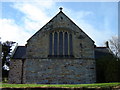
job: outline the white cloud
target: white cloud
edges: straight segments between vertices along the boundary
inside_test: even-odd
[[[95,40],[95,44],[98,46],[104,46],[104,42],[105,42],[110,39],[113,35],[113,33],[109,31],[113,31],[111,30],[107,30],[109,29],[108,24],[108,20],[105,20],[102,27],[105,29],[103,30],[99,30],[99,29],[94,27],[94,25],[90,24],[88,20],[87,22],[85,19],[85,17],[90,15],[94,15],[94,13],[90,11],[81,11],[77,12],[70,10],[66,8],[66,11],[64,12],[67,12],[68,16],[72,18],[71,19],[85,32],[89,37],[90,35],[90,37],[94,42]]]
[[[17,11],[18,10],[24,14],[24,16],[22,18],[23,22],[22,25],[20,25],[16,24],[15,20],[9,19],[2,19],[1,18],[0,23],[2,22],[2,28],[0,32],[0,37],[2,37],[2,40],[7,41],[5,40],[10,40],[15,41],[19,43],[19,45],[24,45],[27,40],[38,30],[44,25],[55,15],[57,11],[59,6],[57,6],[55,2],[51,0],[50,2],[44,1],[40,2],[42,1],[35,0],[34,2],[15,2],[13,5],[13,9],[14,7]],[[68,16],[85,32],[95,41],[97,45],[103,45],[104,41],[108,40],[112,35],[112,33],[108,31],[106,27],[104,31],[103,30],[99,30],[92,25],[83,19],[87,16],[90,15],[94,15],[94,13],[90,11],[81,11],[77,12],[65,7],[64,6],[63,12]],[[107,23],[106,24],[107,26]]]
[[[40,21],[42,18],[44,22],[47,18],[48,20],[48,18],[44,12],[42,11],[44,10],[40,10],[42,9],[37,6],[35,5],[37,4],[31,3],[16,3],[18,4],[14,4],[14,7],[19,10],[23,13],[25,14],[26,18],[28,18],[35,21]],[[43,19],[44,18],[46,19]]]
[[[14,20],[10,19],[0,19],[1,26],[0,26],[2,29],[0,31],[0,36],[2,41],[4,42],[8,40],[11,41],[19,42],[19,45],[21,45],[25,44],[26,40],[30,37],[30,34],[26,32],[24,32],[24,29],[20,27],[16,24],[15,24]]]
[[[95,40],[95,44],[98,46],[104,46],[104,42],[108,41],[109,39],[110,38],[111,38],[113,34],[111,34],[113,33],[106,29],[104,30],[99,30],[90,24],[83,21],[78,22],[81,24],[79,25],[83,30],[86,34],[87,32],[87,35],[91,37],[94,42]]]
[[[50,1],[49,2],[43,1],[45,2],[41,1],[36,1],[38,2],[26,2],[18,3],[14,3],[13,8],[17,9],[18,10],[24,14],[24,17],[22,18],[24,25],[25,30],[29,32],[34,33],[38,30],[44,25],[51,19],[49,15],[48,16],[48,12],[47,9],[53,7],[52,8],[55,6],[52,7],[53,4],[54,6],[54,2]]]
[[[51,19],[47,13],[46,9],[50,8],[54,5],[54,1],[53,3],[52,0],[48,2],[49,1],[40,1],[36,0],[36,3],[35,1],[33,2],[14,2],[14,4],[12,4],[12,7],[17,10],[24,14],[24,16],[22,18],[22,23],[18,25],[14,19],[5,19],[7,18],[0,19],[0,23],[1,27],[0,31],[0,35],[2,42],[4,42],[8,40],[9,41],[14,41],[18,43],[20,44],[18,45],[25,45],[26,41],[38,30],[44,25]]]

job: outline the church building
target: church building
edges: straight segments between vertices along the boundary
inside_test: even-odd
[[[54,17],[45,25],[39,30],[30,38],[27,40],[27,44],[24,46],[18,46],[15,50],[15,51],[11,60],[11,63],[9,75],[9,83],[21,83],[30,84],[34,83],[39,84],[76,84],[91,83],[95,83],[96,81],[96,77],[95,56],[95,48],[94,41],[79,27],[67,16],[63,13],[62,8],[60,8],[60,12]]]

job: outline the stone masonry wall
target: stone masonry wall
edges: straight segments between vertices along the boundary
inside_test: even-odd
[[[94,83],[95,81],[95,69],[94,50],[94,40],[93,42],[87,34],[86,34],[65,15],[61,12],[56,16],[48,23],[30,38],[27,42],[26,60],[24,64],[24,79],[23,77],[24,83],[63,83],[61,84],[66,83]],[[52,32],[59,32],[61,31],[70,32],[72,33],[73,53],[73,58],[50,58],[48,57],[49,53],[49,34]]]
[[[36,34],[36,36],[31,39],[27,44],[27,55],[26,60],[24,66],[24,83],[51,83],[49,84],[56,83],[62,84],[65,83],[86,83],[94,83],[95,81],[95,68],[94,51],[94,44],[86,35],[81,32],[76,33],[72,33],[73,39],[73,53],[74,57],[73,59],[67,58],[68,59],[63,58],[59,59],[61,58],[48,59],[49,51],[49,32],[45,32],[47,33],[40,34]],[[78,37],[80,37],[81,34],[82,39]],[[56,31],[59,30],[61,29],[56,29]]]
[[[76,59],[27,59],[25,62],[25,68],[24,79],[24,83],[38,83],[45,84],[43,83],[50,84],[71,84],[90,83],[94,83],[95,81],[95,64],[94,60],[90,60]]]
[[[49,35],[45,34],[42,34],[40,37],[39,33],[36,38],[32,39],[32,41],[27,43],[27,52],[26,50],[27,54],[27,56],[26,54],[27,58],[44,58],[48,57],[49,49]]]
[[[44,33],[40,36],[39,34],[34,37],[29,43],[28,41],[27,48],[27,58],[37,58],[35,59],[42,58],[48,58],[49,50],[49,33]],[[91,40],[87,38],[87,36],[83,34],[82,37],[85,37],[81,39],[78,37],[82,34],[80,34],[81,32],[78,33],[72,33],[73,39],[73,54],[75,58],[94,58],[94,44]],[[61,29],[58,29],[55,31],[59,30]]]
[[[17,59],[12,59],[10,65],[9,78],[9,83],[13,83],[20,84],[21,82],[22,68],[22,60],[17,60],[19,59],[15,60]]]
[[[88,34],[86,34],[79,28],[68,18],[67,17],[67,16],[62,13],[58,13],[60,14],[58,15],[48,23],[40,30],[29,39],[27,45],[27,58],[46,58],[48,57],[49,49],[49,33],[51,32],[58,31],[62,31],[64,30],[72,32],[73,42],[73,53],[76,59],[77,58],[94,58],[94,41],[92,41],[92,39],[88,38],[90,37],[86,35]]]
[[[27,41],[26,57],[26,59],[24,63],[23,82],[24,83],[37,83],[60,84],[67,84],[94,83],[95,81],[95,69],[94,50],[94,41],[86,34],[62,12],[61,12],[55,16],[52,20],[44,26],[37,32]],[[63,58],[65,57],[59,58],[52,58],[48,57],[49,55],[49,34],[52,32],[59,32],[62,31],[69,32],[72,34],[73,54],[74,57],[70,58]],[[22,77],[22,60],[11,60],[11,63],[9,77],[9,83],[21,83]]]

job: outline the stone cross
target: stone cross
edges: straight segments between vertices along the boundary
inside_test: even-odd
[[[61,12],[63,8],[62,7],[58,8],[60,9]]]

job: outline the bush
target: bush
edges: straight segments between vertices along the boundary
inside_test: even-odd
[[[103,83],[106,82],[119,82],[120,80],[120,60],[115,57],[111,55],[106,55],[108,56],[105,56],[101,58],[96,60],[96,72],[97,82]]]

